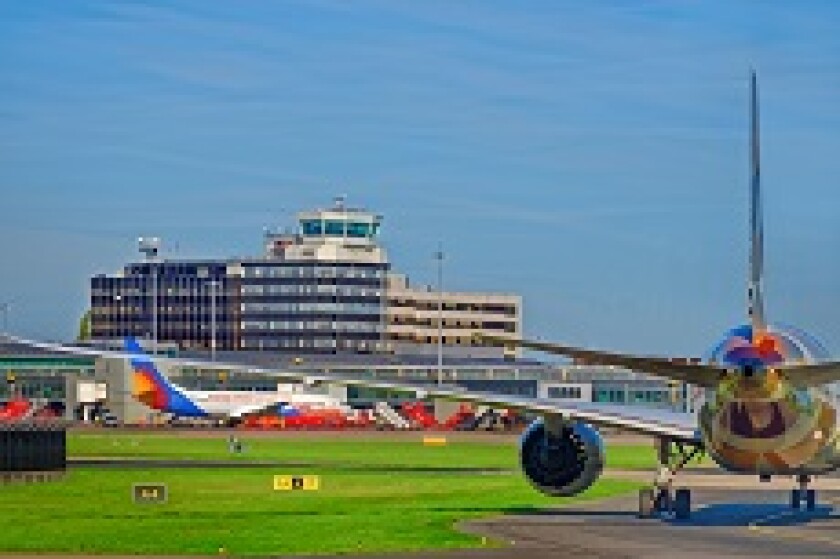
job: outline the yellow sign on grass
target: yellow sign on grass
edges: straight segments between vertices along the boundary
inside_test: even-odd
[[[444,437],[423,437],[423,444],[426,446],[445,446],[447,443],[447,439]]]
[[[312,491],[320,490],[320,476],[314,475],[274,475],[274,490],[279,491],[291,491],[295,490]]]
[[[163,483],[134,483],[132,486],[132,493],[133,499],[136,504],[161,504],[166,503],[168,498],[167,485]]]

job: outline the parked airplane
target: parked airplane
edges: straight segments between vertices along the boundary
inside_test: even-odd
[[[482,336],[486,343],[520,346],[574,358],[593,364],[617,366],[676,380],[706,389],[707,397],[698,417],[689,414],[620,405],[535,398],[468,391],[455,386],[417,385],[289,371],[271,371],[239,365],[173,360],[176,364],[267,373],[283,378],[337,384],[366,386],[413,392],[419,397],[446,398],[535,411],[543,415],[522,434],[519,456],[524,474],[535,488],[548,495],[569,496],[585,490],[600,476],[604,465],[603,442],[595,426],[618,427],[654,436],[659,442],[660,482],[667,471],[668,482],[655,484],[656,492],[645,489],[640,498],[640,514],[649,515],[655,503],[670,502],[678,519],[689,516],[690,492],[682,488],[671,494],[671,479],[696,453],[706,451],[723,470],[761,476],[762,480],[774,475],[795,476],[799,486],[790,493],[793,508],[815,508],[815,492],[808,487],[812,477],[840,468],[840,442],[837,410],[826,390],[826,385],[840,380],[840,361],[827,361],[818,343],[802,332],[766,322],[762,292],[763,262],[763,231],[761,205],[757,86],[754,72],[751,77],[751,150],[750,219],[751,239],[748,290],[748,323],[730,330],[705,361],[637,356],[584,349],[545,342]],[[23,341],[40,348],[86,354],[125,356],[111,352]]]
[[[338,399],[325,395],[310,394],[291,391],[262,392],[241,390],[237,391],[224,391],[216,390],[208,391],[188,390],[171,383],[157,368],[135,339],[126,338],[125,347],[132,369],[132,394],[134,398],[153,409],[179,417],[189,417],[198,418],[215,417],[233,420],[272,409],[278,412],[289,413],[302,406],[318,408],[341,409],[345,407]]]

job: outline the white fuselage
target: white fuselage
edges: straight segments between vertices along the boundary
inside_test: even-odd
[[[246,391],[190,391],[184,390],[182,393],[208,414],[234,417],[238,417],[250,413],[256,413],[267,409],[271,407],[285,404],[294,407],[301,406],[319,408],[343,408],[342,403],[336,398],[326,395],[308,394],[297,392],[268,392]]]

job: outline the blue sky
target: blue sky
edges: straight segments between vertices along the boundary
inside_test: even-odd
[[[840,9],[835,2],[318,2],[21,2],[0,0],[0,301],[13,300],[11,324],[21,334],[58,339],[71,336],[87,299],[88,276],[114,271],[134,256],[137,235],[160,234],[175,258],[258,254],[263,226],[287,226],[298,209],[327,205],[337,193],[385,215],[383,237],[395,267],[421,283],[434,279],[433,251],[444,242],[448,287],[523,293],[526,333],[593,347],[666,354],[701,354],[729,326],[743,320],[747,245],[747,77],[752,65],[760,74],[767,241],[767,292],[769,318],[803,327],[840,354],[840,33]]]

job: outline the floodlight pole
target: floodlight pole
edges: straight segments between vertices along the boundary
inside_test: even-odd
[[[8,337],[9,335],[8,325],[9,319],[9,314],[11,306],[11,302],[4,302],[0,304],[0,309],[2,309],[3,315],[3,332],[4,336]]]
[[[209,282],[211,297],[211,361],[216,362],[216,332],[217,328],[216,305],[216,291],[218,284],[217,280],[212,280]]]
[[[437,349],[437,384],[442,385],[443,367],[443,263],[444,255],[441,243],[439,243],[438,250],[434,255],[437,261],[438,283],[438,297],[437,320],[438,324]]]
[[[5,302],[0,305],[3,312],[3,333],[4,337],[10,337],[8,330],[8,317],[11,305],[11,302]],[[6,369],[6,380],[10,386],[10,396],[15,397],[14,390],[15,387],[13,374],[11,369],[11,365],[8,365]]]
[[[153,352],[154,356],[158,354],[158,293],[158,271],[156,263],[150,263],[152,272],[152,330]]]
[[[153,351],[156,356],[158,345],[158,276],[159,272],[158,261],[158,256],[160,248],[160,238],[156,237],[140,237],[138,240],[139,250],[145,257],[145,261],[148,263],[152,281],[152,335]]]

